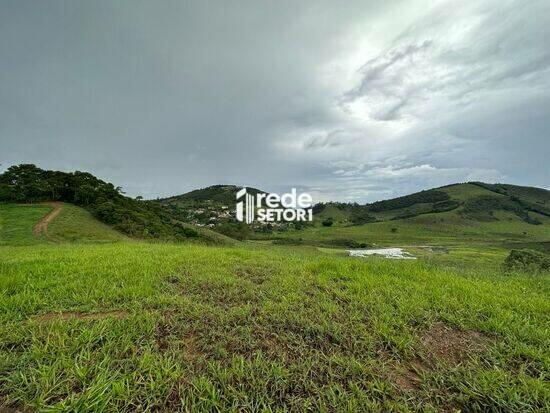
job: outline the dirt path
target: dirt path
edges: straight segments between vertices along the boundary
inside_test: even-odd
[[[44,205],[49,205],[53,207],[53,209],[39,220],[39,221],[35,226],[33,231],[35,235],[47,235],[47,228],[49,223],[58,215],[61,210],[62,206],[62,202],[49,202]]]

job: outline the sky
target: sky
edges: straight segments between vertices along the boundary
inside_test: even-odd
[[[292,187],[311,193],[315,201],[371,202],[442,185],[475,180],[550,188],[550,8],[549,0],[403,1],[211,1],[123,0],[117,1],[0,0],[0,171],[13,164],[33,163],[45,169],[87,171],[122,188],[131,196],[164,197],[215,184],[245,185],[282,193]]]

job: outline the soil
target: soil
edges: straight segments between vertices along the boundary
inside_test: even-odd
[[[60,213],[62,206],[62,202],[49,202],[44,205],[49,205],[53,207],[53,209],[40,219],[34,228],[33,233],[38,236],[41,235],[47,235],[47,228],[49,223]]]

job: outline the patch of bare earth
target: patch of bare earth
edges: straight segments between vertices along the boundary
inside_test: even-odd
[[[0,404],[0,413],[30,413],[32,410],[30,408],[16,407],[10,407],[3,405]]]
[[[468,361],[469,357],[482,351],[489,342],[489,338],[478,331],[468,330],[461,330],[449,326],[441,322],[437,322],[421,334],[420,341],[427,353],[429,355],[452,365],[457,365]]]
[[[399,364],[390,362],[391,368],[390,379],[396,386],[400,390],[405,392],[416,391],[421,388],[421,377],[423,373],[428,373],[434,370],[438,361],[450,366],[455,366],[467,362],[470,356],[478,354],[484,349],[491,339],[479,332],[470,330],[460,330],[449,326],[439,321],[426,330],[420,335],[419,340],[427,357],[425,359],[415,358],[414,360]]]
[[[419,373],[426,370],[428,367],[418,360],[415,360],[409,363],[408,363],[400,368],[395,366],[390,378],[395,384],[399,390],[407,392],[410,391],[418,391],[421,387],[421,378]]]
[[[38,236],[39,235],[47,235],[47,228],[49,223],[60,213],[62,206],[62,202],[49,202],[44,204],[53,206],[53,209],[40,219],[33,229],[33,233]]]
[[[238,266],[235,270],[235,274],[239,277],[246,279],[256,284],[260,284],[265,283],[266,279],[273,276],[273,272],[272,268],[266,266],[262,267],[242,266]]]
[[[195,333],[188,332],[180,337],[179,338],[176,329],[172,328],[170,316],[167,316],[164,320],[157,325],[155,332],[155,340],[160,351],[164,352],[171,348],[174,349],[183,350],[185,358],[192,361],[204,356],[205,354],[200,347]]]
[[[109,318],[116,318],[118,319],[126,317],[129,314],[125,311],[119,310],[112,310],[114,311],[94,312],[87,313],[85,312],[52,312],[32,317],[32,319],[41,322],[46,322],[56,320],[69,320],[73,319],[86,320],[99,320]]]

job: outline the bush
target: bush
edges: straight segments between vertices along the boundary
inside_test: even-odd
[[[337,239],[333,239],[323,243],[332,246],[351,248],[368,248],[372,246],[369,243],[361,242],[351,239],[346,239],[341,238]]]
[[[432,212],[445,212],[453,210],[457,208],[461,204],[457,201],[453,200],[446,200],[448,201],[444,201],[436,202],[433,206]]]
[[[504,262],[503,266],[506,271],[530,271],[534,272],[545,271],[550,271],[550,257],[540,252],[526,249],[522,250],[517,250],[513,249]]]
[[[322,225],[326,227],[329,227],[333,225],[333,218],[330,217],[322,221]]]

